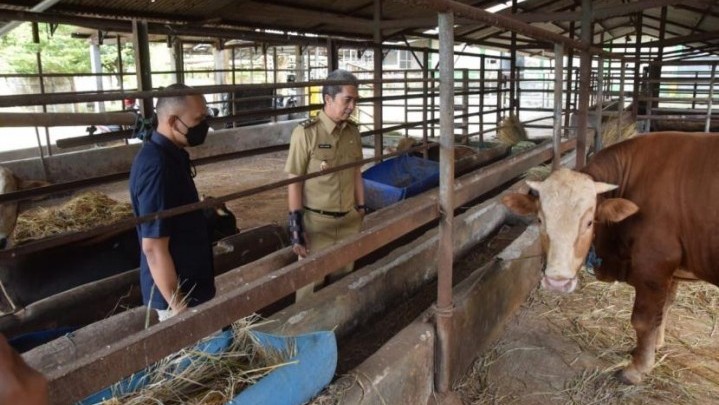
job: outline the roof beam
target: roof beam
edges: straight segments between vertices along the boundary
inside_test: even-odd
[[[686,4],[687,0],[644,0],[615,6],[598,7],[594,9],[593,20],[601,20],[613,17],[622,16],[633,13],[642,12],[646,9],[653,8]],[[579,21],[582,14],[580,10],[575,12],[547,13],[525,13],[516,15],[515,18],[525,22],[546,22],[569,21]],[[698,0],[706,4],[710,1]]]
[[[33,7],[29,9],[29,11],[36,12],[41,12],[47,10],[56,4],[61,0],[44,0]],[[14,29],[19,26],[23,22],[19,21],[10,21],[0,27],[0,37],[6,34]]]
[[[713,40],[719,38],[719,29],[714,31],[709,31],[698,34],[694,34],[683,36],[676,37],[668,39],[662,40],[653,41],[643,44],[643,46],[650,46],[654,47],[665,46],[670,46],[683,44],[691,42],[704,42],[708,40]]]
[[[330,21],[334,24],[351,24],[365,28],[373,28],[373,20],[370,18],[363,18],[330,11],[317,7],[298,6],[289,2],[274,0],[263,0],[262,2],[252,1],[266,7],[270,7],[276,9],[278,13],[289,13],[298,19],[307,19],[311,21],[326,22]]]

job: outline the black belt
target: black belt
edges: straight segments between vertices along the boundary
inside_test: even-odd
[[[350,212],[339,212],[327,211],[315,209],[305,206],[304,205],[304,209],[313,212],[323,215],[339,218],[343,217],[349,213]]]

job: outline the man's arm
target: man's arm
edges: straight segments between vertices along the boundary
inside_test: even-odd
[[[293,221],[292,217],[294,212],[302,212],[303,208],[303,195],[304,181],[293,183],[288,185],[288,206],[290,214],[290,222]],[[302,229],[301,234],[305,244],[293,243],[293,250],[299,257],[306,257],[309,253],[309,241],[306,233]],[[288,174],[288,178],[294,178],[298,176],[292,174]],[[301,215],[298,220],[300,227],[302,226]],[[296,216],[294,220],[297,220]]]
[[[293,183],[288,185],[288,204],[290,212],[303,209],[303,193],[304,181]],[[292,179],[293,178],[298,177],[292,174],[288,174],[288,178]]]
[[[142,249],[146,257],[152,278],[160,293],[175,314],[179,313],[186,309],[186,303],[179,288],[177,275],[174,263],[169,250],[169,237],[161,237],[159,238],[142,238]]]
[[[361,166],[355,167],[355,188],[354,193],[356,205],[360,207],[365,207],[365,195],[364,184],[362,176]],[[361,208],[360,212],[363,216],[366,212],[366,208]]]

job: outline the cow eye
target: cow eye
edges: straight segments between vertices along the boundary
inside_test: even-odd
[[[587,228],[590,228],[593,224],[593,220],[589,220],[587,224]]]
[[[544,223],[543,222],[543,221],[541,217],[537,217],[539,225],[540,224]]]

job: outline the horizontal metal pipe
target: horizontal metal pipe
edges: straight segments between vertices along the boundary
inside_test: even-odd
[[[679,121],[702,121],[706,120],[706,113],[703,115],[637,115],[637,119],[656,121],[676,120]],[[719,119],[719,115],[716,115],[716,119]]]
[[[26,113],[0,112],[0,126],[5,127],[27,127],[32,126],[43,127],[66,126],[97,125],[134,125],[137,119],[137,114],[130,112],[85,113]]]
[[[143,99],[164,96],[179,96],[200,93],[209,94],[231,92],[242,90],[271,89],[278,89],[322,86],[326,84],[346,84],[350,82],[335,80],[315,80],[304,82],[274,83],[226,85],[197,86],[190,89],[176,89],[172,90],[162,89],[142,91],[117,91],[93,92],[71,92],[39,94],[29,94],[0,96],[0,107],[9,107],[48,104],[79,103],[84,103],[100,101],[115,101],[127,98]],[[421,83],[425,79],[419,78],[415,79],[383,79],[382,84],[416,82]],[[358,85],[373,84],[374,80],[357,80]]]

